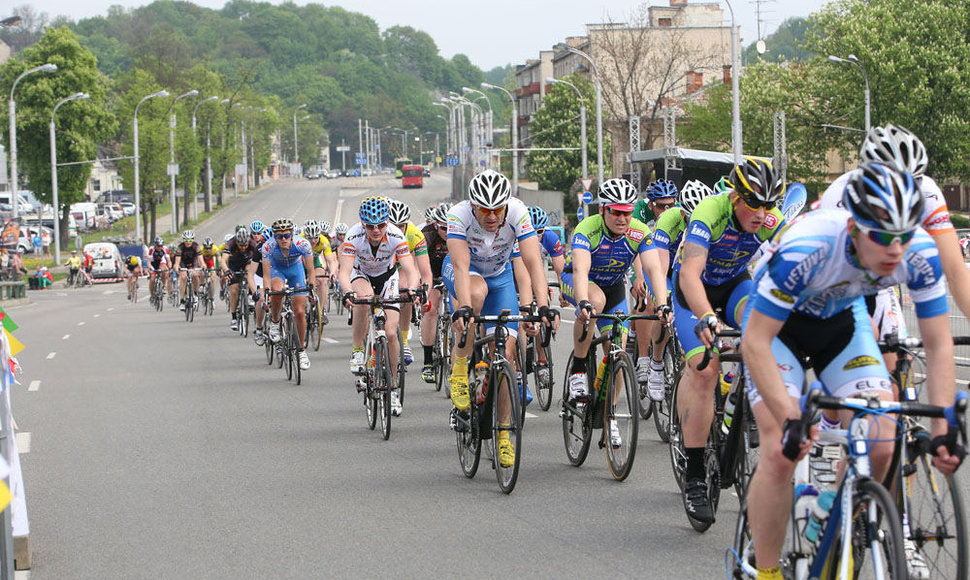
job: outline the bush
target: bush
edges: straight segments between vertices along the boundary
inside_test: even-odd
[[[970,228],[970,219],[966,216],[951,213],[950,217],[953,224],[955,228],[961,229],[965,229]]]

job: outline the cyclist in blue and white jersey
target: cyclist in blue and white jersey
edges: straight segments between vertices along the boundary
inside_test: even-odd
[[[808,452],[814,433],[806,442],[799,431],[799,404],[805,373],[800,360],[806,356],[828,393],[844,398],[860,392],[874,392],[881,400],[893,400],[892,388],[861,297],[898,284],[906,284],[913,299],[927,359],[929,403],[948,407],[954,400],[955,373],[944,277],[937,249],[929,235],[919,225],[925,203],[911,176],[885,164],[866,164],[848,181],[843,197],[845,210],[820,210],[804,215],[789,225],[756,266],[756,286],[744,325],[742,351],[750,379],[748,394],[760,433],[761,456],[747,495],[759,499],[748,503],[748,513],[760,578],[780,579],[779,558],[793,499],[792,479],[796,461]],[[875,481],[881,481],[887,473],[894,446],[895,421],[887,417],[877,417],[870,426],[870,453]],[[934,465],[948,476],[960,465],[957,446],[943,443],[949,430],[945,419],[932,420]]]
[[[270,278],[269,290],[276,292],[283,290],[287,286],[298,291],[290,298],[299,340],[298,360],[301,370],[307,370],[311,364],[305,351],[306,321],[305,311],[307,286],[305,273],[313,271],[313,252],[310,243],[303,237],[294,235],[294,223],[288,218],[280,218],[272,224],[273,238],[264,243],[262,249],[262,269],[264,278],[267,274]],[[270,297],[269,304],[271,319],[268,335],[271,342],[278,343],[282,338],[279,324],[283,298],[281,294]]]
[[[533,226],[540,244],[540,250],[543,258],[550,258],[558,281],[561,276],[565,262],[565,249],[558,235],[553,231],[548,229],[548,216],[543,208],[536,206],[531,206],[529,211]]]
[[[548,287],[540,255],[539,246],[527,208],[519,199],[511,197],[511,185],[506,177],[494,170],[486,170],[472,178],[468,187],[469,199],[457,204],[449,210],[447,241],[449,253],[443,264],[442,277],[455,307],[453,329],[459,337],[469,324],[469,336],[474,336],[474,324],[468,321],[472,314],[495,315],[506,309],[518,315],[519,307],[510,260],[514,246],[518,242],[522,260],[528,272],[533,293],[539,306],[539,314],[548,322],[558,325],[557,312],[548,307]],[[450,387],[452,402],[459,411],[467,410],[470,405],[468,382],[468,360],[474,341],[469,339],[463,348],[455,347]],[[499,463],[502,467],[514,465],[515,451],[506,430],[500,430],[498,442]],[[498,397],[499,422],[509,424],[511,408],[507,393]],[[508,325],[507,358],[514,360],[518,324]],[[486,325],[488,333],[494,332],[493,325]]]

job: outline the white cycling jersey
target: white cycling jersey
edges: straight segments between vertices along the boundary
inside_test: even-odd
[[[495,233],[488,232],[479,223],[474,214],[474,210],[469,201],[464,201],[452,207],[448,214],[448,233],[446,237],[464,240],[468,243],[471,268],[485,278],[492,278],[503,273],[508,266],[517,242],[535,235],[528,208],[522,201],[516,198],[511,198],[507,205],[505,221]]]
[[[925,206],[920,225],[931,235],[935,236],[943,233],[954,231],[944,196],[937,183],[930,177],[925,175],[914,179],[923,194],[925,199]],[[825,191],[816,203],[812,205],[812,209],[829,209],[842,208],[843,192],[851,176],[859,170],[855,170],[846,173],[837,178]]]
[[[370,244],[366,236],[366,230],[363,224],[359,222],[350,228],[340,248],[340,256],[355,256],[354,270],[372,278],[386,274],[396,268],[397,260],[402,257],[410,255],[406,238],[403,232],[393,224],[388,224],[383,238],[376,248]]]

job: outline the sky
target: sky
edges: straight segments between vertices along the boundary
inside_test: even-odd
[[[449,59],[457,53],[466,54],[473,64],[484,70],[508,64],[521,64],[569,36],[583,36],[587,23],[624,22],[645,2],[631,0],[489,0],[477,3],[440,0],[326,0],[319,3],[329,6],[337,6],[372,17],[382,30],[396,25],[409,26],[426,32],[435,40],[442,56]],[[787,17],[808,16],[830,0],[732,0],[741,29],[742,45],[746,46],[758,38],[758,6],[762,14],[762,37],[772,33]],[[44,2],[25,2],[50,16],[65,15],[75,20],[106,14],[110,5],[134,7],[150,3],[144,0],[44,0]],[[225,0],[193,0],[196,5],[221,9]],[[669,5],[669,0],[647,0],[647,5]],[[726,2],[721,1],[726,20],[731,20]],[[704,0],[688,0],[692,3],[704,3]],[[307,4],[306,0],[296,0],[299,5]]]

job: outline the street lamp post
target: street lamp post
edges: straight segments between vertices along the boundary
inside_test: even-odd
[[[211,211],[211,165],[210,150],[209,127],[211,124],[207,126],[206,142],[205,189],[205,199],[204,203],[205,211]],[[197,123],[197,111],[202,104],[219,100],[219,96],[211,96],[198,102],[193,109],[192,118],[192,125],[193,138],[197,137],[197,133],[196,129]],[[197,200],[193,198],[194,217],[198,219],[197,204]],[[197,181],[197,172],[193,178],[193,194],[196,195]]]
[[[172,234],[176,233],[178,229],[178,219],[176,193],[176,177],[178,170],[175,161],[175,157],[174,142],[177,123],[177,116],[174,110],[176,103],[183,98],[198,95],[198,91],[194,89],[175,98],[170,107],[170,163],[168,169],[168,173],[170,176],[170,197],[172,221]],[[187,203],[187,195],[186,198],[182,203]]]
[[[294,112],[293,116],[294,138],[294,155],[293,160],[294,166],[299,163],[298,141],[297,120],[297,113],[299,110],[307,107],[307,103],[305,103],[298,106]]]
[[[169,93],[165,90],[162,90],[149,95],[141,99],[134,109],[133,126],[134,148],[134,179],[136,214],[136,239],[142,234],[141,220],[142,208],[140,202],[140,192],[139,169],[140,160],[139,153],[138,108],[146,101],[152,98],[159,97],[168,97]]]
[[[492,145],[486,145],[486,148],[490,146],[494,148],[494,134],[492,122],[493,116],[493,112],[489,98],[484,92],[470,87],[462,87],[462,92],[466,94],[471,93],[476,93],[480,95],[484,98],[488,106],[488,113],[485,122],[484,134],[488,136],[487,143]],[[491,167],[491,155],[487,155],[487,162]]]
[[[9,188],[11,192],[12,217],[16,218],[19,212],[18,183],[17,150],[16,127],[16,106],[14,98],[14,93],[18,83],[21,79],[30,74],[37,72],[53,72],[57,70],[57,65],[51,63],[47,63],[42,65],[29,69],[18,76],[13,83],[8,104],[9,108],[10,164],[10,175]]]
[[[78,92],[58,102],[53,109],[49,126],[51,165],[51,177],[54,231],[54,261],[55,265],[60,264],[60,210],[58,193],[57,172],[56,139],[55,123],[54,119],[58,108],[70,101],[89,98],[88,93]]]
[[[870,104],[870,90],[869,81],[866,69],[854,54],[849,54],[847,58],[842,58],[829,54],[828,59],[833,62],[852,64],[858,67],[864,79],[864,99],[865,111],[864,115],[865,129],[867,135],[871,127]]]
[[[509,91],[502,87],[484,82],[479,85],[483,88],[499,90],[505,93],[509,98],[512,104],[512,135],[511,139],[512,153],[512,171],[513,175],[512,180],[512,194],[518,196],[518,182],[519,164],[518,160],[519,156],[518,145],[518,119],[517,100]]]
[[[582,176],[584,179],[588,178],[587,141],[587,126],[585,100],[581,92],[576,86],[569,82],[564,80],[549,77],[545,80],[551,84],[563,84],[568,86],[575,90],[579,99],[580,105],[581,135],[580,142],[582,165]]]
[[[741,66],[738,46],[739,42],[738,31],[735,21],[735,15],[730,0],[725,0],[731,14],[731,35],[732,69],[731,75],[732,87],[732,151],[735,165],[740,165],[742,160],[743,143],[742,136],[742,124],[740,110],[740,72]]]
[[[603,183],[604,168],[603,167],[603,137],[602,114],[602,99],[601,78],[595,63],[591,57],[586,53],[568,45],[560,45],[567,51],[583,58],[589,62],[595,77],[595,111],[596,115],[597,147],[598,181],[599,184]]]

